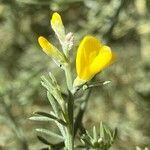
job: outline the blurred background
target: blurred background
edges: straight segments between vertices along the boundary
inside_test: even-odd
[[[37,42],[38,35],[42,35],[48,38],[58,47],[60,47],[59,43],[50,26],[50,15],[57,10],[61,15],[67,32],[73,32],[75,36],[74,48],[71,53],[72,61],[74,66],[75,55],[78,44],[82,37],[87,34],[94,35],[109,45],[118,55],[117,61],[111,66],[95,77],[101,81],[110,80],[111,83],[102,87],[94,89],[88,104],[84,118],[84,124],[88,130],[94,125],[98,125],[102,120],[112,128],[117,127],[119,132],[117,139],[111,150],[134,150],[136,146],[145,147],[150,147],[150,70],[150,0],[56,0],[1,0],[0,5],[0,150],[35,150],[39,149],[43,146],[36,138],[35,128],[44,124],[33,122],[27,119],[36,111],[39,110],[49,111],[50,107],[46,97],[46,90],[40,85],[41,75],[46,74],[50,71],[54,73],[62,87],[65,83],[64,75],[57,67],[47,55],[42,52]],[[75,74],[75,67],[73,70]]]

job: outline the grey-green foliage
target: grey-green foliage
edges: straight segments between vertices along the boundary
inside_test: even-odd
[[[96,129],[95,125],[93,128],[93,132],[91,136],[90,134],[86,129],[84,134],[83,132],[81,136],[81,143],[82,141],[83,145],[77,147],[80,148],[92,149],[101,150],[107,150],[111,147],[115,140],[117,135],[117,131],[116,129],[113,131],[101,122],[99,128],[100,129]]]
[[[53,76],[51,72],[49,75],[49,79],[44,77],[43,75],[42,80],[42,84],[47,90],[48,95],[47,96],[52,108],[53,109],[51,113],[41,112],[35,112],[33,116],[29,118],[30,120],[44,122],[49,122],[47,123],[54,121],[54,122],[60,131],[61,135],[53,132],[52,130],[43,128],[37,128],[36,130],[38,133],[37,137],[42,143],[47,145],[53,149],[58,149],[65,148],[69,149],[66,147],[66,143],[68,137],[67,132],[66,132],[69,126],[73,124],[72,128],[71,128],[73,136],[74,144],[76,148],[92,149],[96,149],[107,150],[112,146],[116,138],[117,134],[117,130],[113,131],[101,122],[98,131],[94,125],[93,130],[93,135],[91,136],[88,131],[84,129],[82,121],[84,112],[86,108],[85,106],[87,105],[88,101],[90,95],[89,95],[85,97],[83,102],[81,100],[80,105],[78,105],[79,109],[78,113],[78,114],[74,116],[74,113],[76,109],[78,109],[76,106],[75,108],[73,103],[74,99],[76,102],[75,96],[75,92],[73,96],[69,90],[68,93],[68,97],[66,93],[64,99],[62,96],[62,92],[54,76]],[[80,145],[76,144],[77,138],[76,134],[77,134],[79,129],[81,133],[79,137],[77,137],[81,140],[82,144],[83,145]],[[57,142],[54,143],[50,140],[46,139],[45,135],[56,139]],[[86,92],[84,91],[88,89],[84,88],[82,92]],[[90,85],[89,86],[89,88],[93,88]],[[85,103],[86,104],[82,106],[83,103]]]
[[[85,34],[93,34],[100,38],[103,37],[103,40],[108,41],[110,46],[118,52],[118,61],[112,66],[97,77],[98,80],[102,78],[112,81],[111,86],[106,86],[99,90],[100,89],[95,90],[94,96],[88,105],[91,111],[86,111],[85,121],[89,127],[92,122],[98,123],[99,119],[109,123],[113,126],[117,126],[121,129],[120,134],[120,142],[114,145],[114,149],[128,149],[129,146],[134,150],[136,145],[140,145],[142,147],[149,145],[149,123],[149,97],[150,99],[149,72],[150,68],[149,57],[149,17],[150,7],[149,0],[124,0],[124,4],[121,9],[117,9],[120,4],[120,0],[48,0],[15,0],[2,0],[0,3],[0,83],[1,102],[4,98],[9,110],[16,120],[19,126],[25,131],[24,135],[27,136],[28,144],[34,149],[40,148],[38,144],[34,139],[34,135],[31,129],[33,125],[29,128],[28,123],[26,120],[34,109],[34,111],[41,106],[47,109],[47,105],[46,101],[42,100],[45,95],[40,85],[40,77],[43,72],[47,72],[53,70],[58,78],[62,86],[64,82],[60,72],[55,71],[56,66],[52,64],[50,59],[42,53],[37,43],[37,39],[39,35],[44,35],[50,38],[56,45],[58,44],[53,38],[53,33],[49,26],[49,15],[53,11],[59,11],[61,14],[67,29],[69,31],[75,32],[76,38],[75,37],[76,46],[77,47],[79,40]],[[9,120],[7,114],[3,109],[2,105],[0,105],[0,112],[4,119],[1,119],[0,128],[4,137],[0,135],[0,145],[6,149],[17,149],[16,141],[14,137],[15,133],[6,126],[11,125],[3,120]],[[76,47],[73,51],[72,59],[75,60]],[[114,15],[117,10],[119,11],[119,15],[115,19]],[[99,94],[95,94],[97,90]]]

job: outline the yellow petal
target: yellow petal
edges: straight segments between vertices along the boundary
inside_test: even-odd
[[[47,55],[52,56],[55,52],[56,50],[57,52],[57,48],[50,43],[47,39],[41,36],[38,38],[38,41],[42,49]]]
[[[59,26],[57,25],[62,26],[63,25],[61,17],[56,11],[55,13],[53,13],[51,21],[51,24],[54,26]]]
[[[98,73],[112,63],[112,62],[114,58],[115,60],[114,55],[111,50],[110,47],[106,46],[102,46],[100,50],[98,55],[96,56],[94,60],[91,64],[90,67],[90,71],[92,75],[93,76]]]
[[[65,62],[65,59],[61,52],[53,45],[45,38],[41,36],[38,38],[38,41],[42,49],[45,53],[53,58],[57,61],[63,63]]]
[[[76,61],[76,65],[77,77],[74,82],[74,86],[78,86],[82,85],[93,78],[94,76],[102,70],[113,62],[116,58],[116,56],[111,50],[108,46],[102,45],[102,43],[98,40],[95,38],[91,36],[85,36],[85,37],[81,42],[78,49],[77,54]]]
[[[95,38],[91,36],[85,36],[83,40],[81,42],[77,51],[76,62],[76,67],[77,73],[79,77],[79,78],[87,80],[85,79],[89,78],[89,66],[90,64],[99,52],[99,48],[100,49],[102,45],[99,40],[98,40]]]
[[[51,21],[51,26],[58,38],[61,44],[63,44],[65,40],[65,29],[60,15],[56,12],[54,13],[53,13]]]

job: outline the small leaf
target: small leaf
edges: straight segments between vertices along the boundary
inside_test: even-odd
[[[47,117],[39,116],[33,116],[29,118],[30,120],[37,121],[51,121],[53,120]]]
[[[41,80],[41,85],[48,90],[49,90],[49,87],[42,81]]]
[[[95,143],[97,140],[97,133],[95,125],[93,128],[93,139]]]
[[[42,81],[41,82],[44,87],[49,91],[53,89],[53,86],[52,81],[51,81],[45,78],[47,77],[43,76],[41,77]]]
[[[57,81],[53,74],[50,72],[49,71],[49,76],[54,84],[57,85]]]
[[[111,140],[113,140],[113,136],[110,129],[108,127],[104,126],[104,130],[106,134],[105,135]]]
[[[44,116],[51,119],[56,121],[65,126],[66,126],[66,123],[61,119],[60,119],[53,115],[48,113],[42,112],[36,112],[34,113],[42,116]]]
[[[100,137],[103,138],[105,137],[104,129],[103,124],[101,121],[100,126]]]
[[[63,137],[62,136],[55,133],[49,130],[40,128],[37,128],[36,131],[50,136],[56,138],[63,140]]]
[[[50,103],[54,111],[57,116],[59,115],[59,105],[56,99],[52,96],[50,92],[47,92],[47,96]]]

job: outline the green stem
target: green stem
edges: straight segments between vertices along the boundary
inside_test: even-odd
[[[69,63],[65,66],[65,70],[64,68],[66,78],[67,86],[70,92],[71,92],[72,88],[72,77],[70,64]]]
[[[68,123],[68,136],[69,140],[67,141],[69,142],[68,145],[69,143],[68,147],[69,145],[69,150],[74,150],[74,101],[73,96],[70,91],[69,95],[68,104],[68,120],[69,118]]]
[[[71,103],[69,102],[67,102],[71,104],[71,107],[66,108],[68,109],[67,115],[68,117],[68,125],[66,130],[67,134],[67,138],[65,144],[68,150],[74,150],[74,130],[73,115],[73,107],[74,103],[73,103],[73,99],[69,99],[68,101],[72,101]],[[72,82],[72,75],[71,71],[70,62],[65,66],[64,72],[65,70],[66,81],[67,83],[67,87],[70,92],[71,93],[73,85]],[[71,114],[68,114],[68,112],[71,112]],[[68,116],[71,115],[71,117]],[[70,109],[72,110],[69,110]]]
[[[74,150],[74,145],[73,132],[71,131],[71,127],[68,127],[67,132],[68,137],[67,142],[67,149],[70,150]]]

